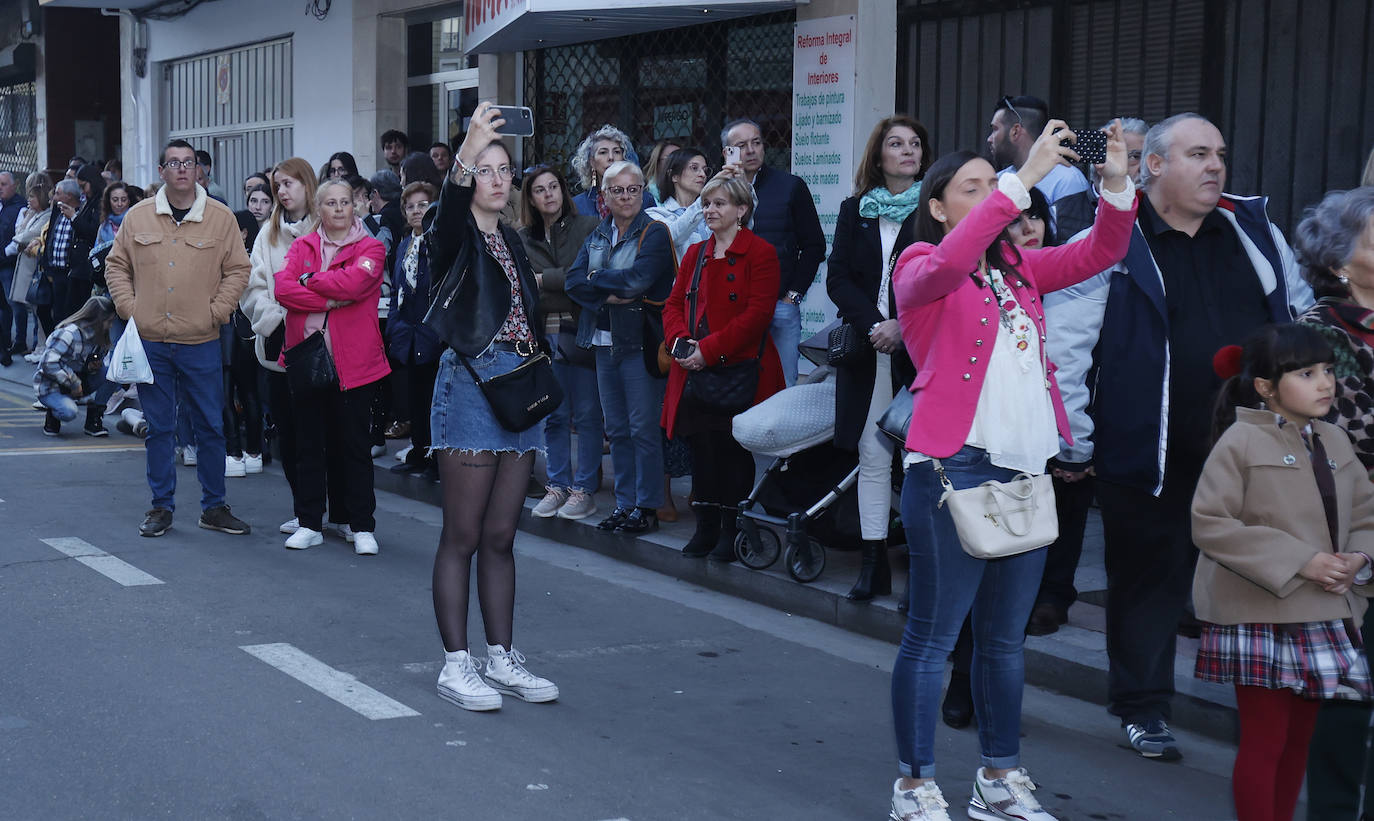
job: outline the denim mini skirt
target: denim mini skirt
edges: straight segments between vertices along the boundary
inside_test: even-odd
[[[523,454],[532,451],[545,452],[544,427],[541,423],[519,433],[506,430],[496,419],[485,396],[453,350],[447,348],[440,358],[431,409],[431,452],[452,451],[475,453],[483,452]],[[514,370],[524,359],[513,351],[490,348],[469,361],[473,369],[484,380]]]

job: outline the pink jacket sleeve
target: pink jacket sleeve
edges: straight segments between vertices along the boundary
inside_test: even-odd
[[[1129,210],[1120,210],[1099,197],[1095,220],[1090,232],[1083,240],[1070,244],[1037,249],[1020,249],[1029,264],[1028,268],[1039,291],[1044,294],[1074,285],[1113,266],[1126,255],[1138,206],[1138,198],[1134,200]]]
[[[344,266],[323,271],[308,280],[305,287],[321,297],[341,301],[357,301],[376,294],[379,290],[385,268],[385,249],[382,243],[369,237],[359,240],[360,252]]]
[[[303,256],[308,253],[313,254],[313,249],[305,242],[298,238],[289,248],[284,269],[274,274],[276,286],[275,291],[276,300],[287,309],[302,312],[321,312],[328,309],[328,299],[300,285],[299,278],[305,270]]]
[[[893,282],[899,309],[914,308],[933,302],[951,293],[968,280],[968,275],[977,269],[978,262],[992,243],[1012,221],[1019,217],[1020,211],[1004,193],[995,191],[978,205],[937,245],[916,242],[902,253],[894,269]]]

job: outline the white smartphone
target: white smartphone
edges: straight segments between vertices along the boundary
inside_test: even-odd
[[[733,164],[737,165],[740,163],[741,149],[737,146],[729,145],[725,147],[725,160],[726,164]]]

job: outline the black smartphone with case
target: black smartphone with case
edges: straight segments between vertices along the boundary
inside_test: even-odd
[[[496,129],[496,133],[508,136],[527,137],[534,135],[534,128],[531,108],[521,106],[507,106],[495,105],[500,117],[505,120],[504,124]]]
[[[682,338],[677,338],[674,342],[672,347],[671,356],[676,359],[684,359],[692,354],[696,347],[688,339]]]
[[[1106,158],[1107,133],[1100,131],[1093,130],[1077,133],[1077,142],[1071,143],[1066,139],[1061,143],[1071,146],[1079,156],[1082,161],[1091,165],[1098,165],[1104,163]]]

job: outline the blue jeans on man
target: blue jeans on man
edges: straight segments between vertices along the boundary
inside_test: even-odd
[[[796,384],[798,375],[798,362],[801,333],[800,305],[780,300],[776,303],[773,319],[770,328],[771,337],[778,352],[787,386],[790,387]]]
[[[154,378],[154,383],[138,385],[138,393],[148,427],[146,442],[147,477],[152,494],[152,507],[173,510],[176,484],[174,441],[177,424],[177,398],[179,393],[188,411],[197,446],[197,473],[202,489],[202,511],[225,504],[225,439],[222,426],[223,384],[220,343],[216,340],[193,345],[142,341]]]
[[[629,510],[638,507],[653,511],[664,505],[664,468],[660,419],[666,381],[649,376],[641,350],[628,349],[616,354],[607,346],[597,346],[596,351],[596,373],[614,470],[614,491],[617,507]]]
[[[553,370],[566,398],[547,418],[545,424],[546,455],[549,487],[566,490],[573,489],[594,493],[598,490],[597,473],[602,461],[603,422],[596,370],[554,360]],[[574,426],[577,432],[576,467],[574,472],[571,432]]]

